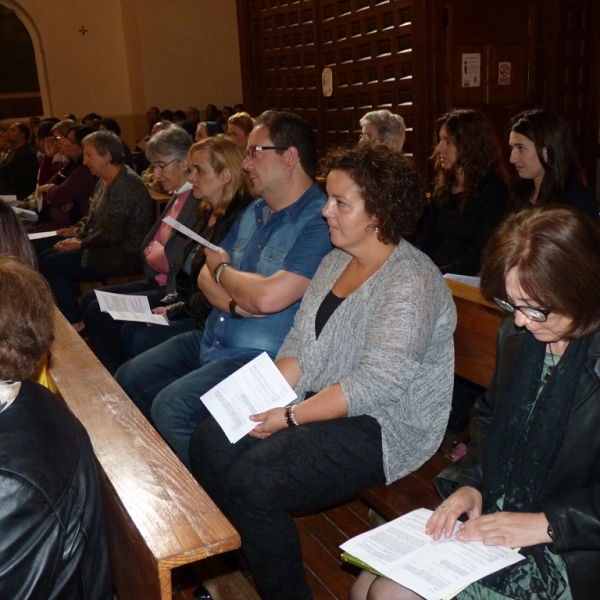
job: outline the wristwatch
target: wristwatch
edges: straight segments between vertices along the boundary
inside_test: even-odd
[[[547,533],[550,538],[551,538],[552,542],[554,542],[555,538],[552,526],[553,525],[549,524],[547,529]]]

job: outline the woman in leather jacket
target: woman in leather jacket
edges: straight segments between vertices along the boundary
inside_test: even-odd
[[[64,403],[48,390],[29,378],[44,355],[49,351],[54,335],[54,318],[51,289],[39,273],[16,257],[0,255],[0,403],[0,531],[0,598],[26,600],[63,600],[68,599],[113,600],[107,539],[99,478],[92,446],[85,429]]]
[[[190,148],[188,162],[190,172],[189,179],[193,187],[193,196],[200,201],[197,218],[192,228],[195,233],[218,245],[242,212],[252,200],[246,176],[242,168],[244,153],[225,134],[199,141]],[[203,329],[205,321],[212,308],[198,288],[197,279],[204,262],[204,251],[201,245],[190,239],[186,243],[174,271],[175,291],[165,296],[154,313],[163,315],[169,322],[169,327],[147,326],[132,322],[125,323],[121,331],[121,336],[127,355],[132,358],[174,336],[196,328]]]
[[[573,208],[548,205],[511,215],[491,238],[485,253],[481,284],[482,295],[513,316],[500,326],[496,370],[489,389],[477,401],[467,456],[440,473],[435,485],[445,499],[429,520],[426,531],[435,538],[450,537],[457,519],[466,513],[467,519],[458,527],[458,540],[520,548],[525,560],[488,576],[466,588],[456,598],[510,599],[587,600],[597,597],[600,582],[600,380],[600,232],[588,217]],[[391,581],[363,573],[355,585],[351,599],[407,599],[420,597]]]

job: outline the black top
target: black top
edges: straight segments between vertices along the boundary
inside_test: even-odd
[[[202,328],[212,308],[197,285],[197,279],[205,261],[205,257],[202,247],[190,238],[186,244],[176,267],[175,284],[175,293],[167,296],[163,301],[169,307],[167,312],[169,320],[191,317],[195,318],[198,328]],[[233,199],[226,211],[212,226],[207,225],[211,214],[208,210],[200,214],[192,228],[194,232],[215,244],[219,244],[224,238],[235,222],[254,199],[240,191]]]
[[[337,297],[331,290],[323,300],[317,312],[315,319],[315,328],[316,338],[318,338],[323,328],[331,316],[344,300],[345,298]]]
[[[423,238],[420,249],[427,254],[440,269],[442,273],[451,273],[474,276],[479,273],[481,266],[481,255],[489,238],[504,216],[508,205],[508,190],[504,181],[496,173],[490,173],[481,182],[478,194],[466,199],[462,213],[460,209],[464,193],[452,194],[450,200],[447,204],[440,206],[432,202],[424,226]]]

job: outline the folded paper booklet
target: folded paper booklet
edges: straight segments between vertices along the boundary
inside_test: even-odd
[[[419,509],[349,540],[340,546],[348,556],[341,555],[343,559],[361,566],[360,562],[365,563],[370,571],[381,574],[422,596],[427,600],[443,600],[453,597],[473,582],[525,558],[513,549],[497,546],[486,546],[481,542],[459,542],[455,536],[459,523],[450,539],[443,538],[436,542],[425,533],[425,526],[433,511],[426,509]]]

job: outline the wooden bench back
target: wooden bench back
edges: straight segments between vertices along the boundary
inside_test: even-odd
[[[61,314],[56,310],[56,336],[49,364],[50,373],[66,403],[88,431],[100,466],[108,528],[113,580],[120,598],[130,600],[172,600],[170,569],[240,547],[239,535],[158,434],[152,427]]]
[[[494,372],[496,357],[496,341],[498,329],[503,315],[501,310],[495,305],[490,304],[483,298],[479,289],[453,280],[446,280],[452,292],[457,311],[457,327],[454,334],[455,352],[455,373],[460,376],[487,388]]]

